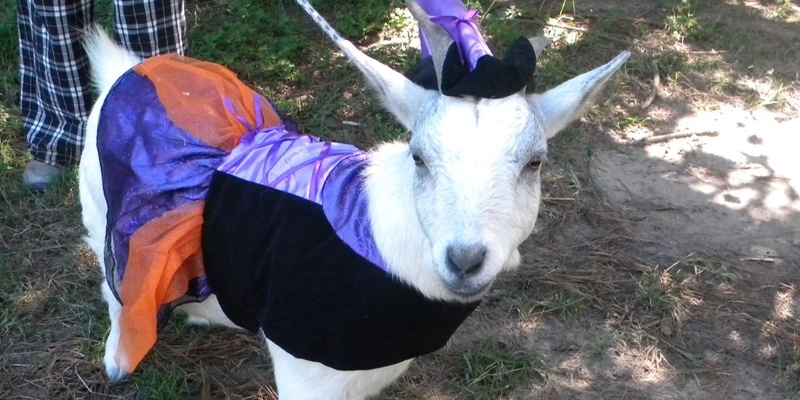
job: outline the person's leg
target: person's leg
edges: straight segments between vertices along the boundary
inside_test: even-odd
[[[172,53],[184,54],[186,47],[186,22],[183,0],[114,0],[115,15],[114,39],[136,54],[142,57],[148,57],[161,54]]]
[[[76,164],[80,156],[83,144],[83,129],[91,104],[88,70],[88,60],[80,42],[81,30],[91,23],[93,3],[88,0],[18,0],[18,21],[20,56],[21,94],[20,104],[23,128],[33,160],[26,169],[22,179],[31,189],[44,190],[62,168]]]

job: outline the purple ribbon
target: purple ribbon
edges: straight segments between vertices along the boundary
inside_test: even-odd
[[[492,55],[484,39],[480,33],[478,25],[474,20],[479,11],[474,9],[467,10],[459,0],[419,0],[419,4],[429,16],[430,21],[439,25],[452,37],[457,46],[461,60],[464,64],[469,66],[470,71],[475,70],[478,60],[485,55]],[[420,35],[423,58],[430,56],[431,52],[425,35],[421,30]]]
[[[261,106],[260,96],[258,94],[254,94],[254,109],[256,121],[255,126],[250,125],[249,121],[237,112],[234,107],[232,101],[228,98],[223,98],[223,102],[226,108],[242,125],[246,127],[248,132],[252,133],[262,128],[263,122],[263,113]],[[245,140],[247,135],[245,135],[239,140]],[[246,140],[250,140],[251,134]]]

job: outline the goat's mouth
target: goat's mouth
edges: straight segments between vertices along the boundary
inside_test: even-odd
[[[450,292],[460,297],[471,300],[482,295],[487,292],[493,280],[491,280],[484,282],[476,282],[473,280],[464,279],[460,280],[454,281],[443,280],[445,285]]]

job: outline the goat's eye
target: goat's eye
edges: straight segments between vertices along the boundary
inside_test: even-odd
[[[414,162],[417,166],[421,166],[424,165],[424,161],[418,154],[412,153],[412,158]]]
[[[534,158],[529,161],[528,160],[527,166],[528,168],[533,169],[539,169],[542,163],[542,158],[538,157],[534,157]]]

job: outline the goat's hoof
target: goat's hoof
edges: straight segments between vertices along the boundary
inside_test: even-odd
[[[105,365],[105,374],[108,379],[110,383],[117,383],[123,381],[128,375],[126,372],[114,365],[115,366]]]
[[[124,380],[128,375],[128,373],[118,366],[116,361],[113,356],[107,353],[103,360],[105,374],[108,379],[110,383],[116,383]]]
[[[205,318],[198,317],[194,316],[188,316],[187,319],[187,324],[207,328],[212,326],[212,325],[211,321]]]

